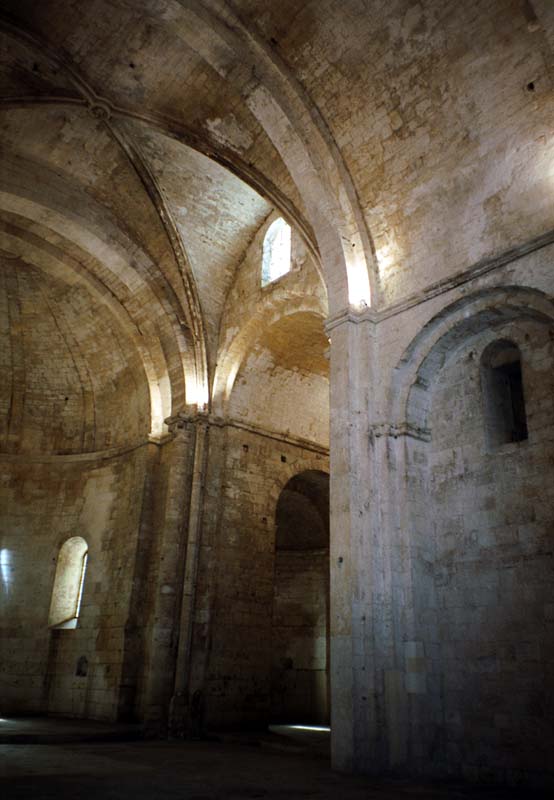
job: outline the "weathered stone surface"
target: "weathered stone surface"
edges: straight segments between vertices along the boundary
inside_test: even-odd
[[[364,0],[262,3],[257,0],[71,0],[5,0],[0,18],[0,685],[3,712],[39,712],[107,720],[140,720],[151,733],[198,738],[214,728],[258,727],[291,714],[331,723],[333,766],[362,772],[405,771],[543,786],[553,782],[553,361],[554,357],[553,74],[554,13],[547,1]],[[77,627],[47,627],[57,557],[62,543],[78,535],[88,543],[88,560]],[[262,287],[262,250],[267,228],[281,215],[292,227],[290,271]],[[493,372],[486,355],[498,340],[518,348],[521,370]],[[330,475],[330,512],[308,487],[314,475]],[[522,390],[526,417],[509,440],[515,409],[509,399]]]

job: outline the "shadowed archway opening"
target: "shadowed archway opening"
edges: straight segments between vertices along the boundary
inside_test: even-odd
[[[328,725],[330,716],[329,695],[329,474],[310,469],[291,478],[280,494],[276,511],[276,540],[272,626],[271,720],[278,723],[310,725]]]

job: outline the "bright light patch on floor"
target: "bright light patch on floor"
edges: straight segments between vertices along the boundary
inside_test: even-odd
[[[283,726],[288,727],[292,729],[299,730],[304,730],[324,732],[330,732],[330,727],[324,726],[320,726],[298,725]]]

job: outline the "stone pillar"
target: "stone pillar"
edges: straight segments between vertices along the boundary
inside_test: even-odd
[[[225,500],[227,430],[223,425],[212,424],[209,429],[207,446],[208,450],[203,496],[204,500],[202,515],[202,536],[199,542],[199,550],[194,598],[193,628],[187,679],[187,691],[191,708],[189,716],[189,733],[194,738],[201,738],[205,733],[206,719],[209,715],[208,680],[210,656],[212,652],[213,625],[217,624],[216,601],[220,576],[223,569],[221,553],[221,523]],[[213,656],[216,661],[219,655],[216,651]]]
[[[155,501],[155,485],[160,458],[160,445],[150,441],[147,446],[144,461],[144,477],[140,520],[133,563],[131,590],[128,615],[125,625],[121,674],[118,703],[117,719],[121,721],[133,720],[139,711],[140,701],[138,694],[145,644],[145,623],[147,616],[148,594],[147,590],[155,546],[153,531],[153,517]]]
[[[379,588],[373,595],[374,635],[378,657],[376,661],[377,681],[380,688],[379,702],[382,708],[382,767],[393,771],[403,768],[407,759],[407,739],[409,732],[409,712],[405,671],[405,641],[413,616],[409,546],[409,527],[406,523],[404,437],[397,436],[392,425],[388,423],[376,423],[370,433],[370,446],[373,458],[372,478],[377,486],[375,501],[378,505],[379,518],[372,533],[372,579]]]
[[[174,686],[170,705],[169,730],[171,735],[182,737],[191,731],[191,716],[201,715],[201,708],[196,707],[201,704],[201,698],[189,697],[190,683],[192,637],[197,585],[197,580],[201,546],[205,483],[208,452],[208,438],[209,426],[207,420],[200,417],[195,422],[195,442],[187,533],[186,552],[178,627]]]
[[[387,435],[378,435],[376,400],[381,380],[376,364],[375,325],[367,312],[359,317],[349,315],[327,325],[331,341],[331,552],[331,703],[332,761],[334,768],[344,771],[379,772],[404,760],[401,726],[405,715],[405,697],[401,659],[395,646],[394,613],[395,602],[392,573],[392,552],[394,525],[389,512],[390,466]]]
[[[394,703],[389,702],[387,712],[389,723],[389,766],[394,769],[409,764],[411,769],[416,768],[424,761],[434,760],[438,764],[442,759],[442,695],[436,660],[438,636],[436,610],[434,561],[435,555],[433,522],[426,503],[424,490],[427,455],[426,433],[412,428],[402,422],[400,428],[389,428],[387,436],[390,534],[392,574],[392,587],[395,639],[395,686]]]
[[[169,420],[172,439],[163,445],[156,469],[157,478],[153,488],[152,535],[156,542],[149,559],[158,572],[152,579],[147,654],[144,676],[147,686],[145,709],[146,721],[152,732],[168,730],[171,737],[202,736],[205,695],[205,675],[208,657],[214,575],[215,539],[220,513],[225,434],[223,427],[211,424],[207,415],[181,413]]]
[[[154,488],[152,532],[156,542],[151,561],[152,573],[150,584],[150,616],[147,624],[149,636],[146,651],[144,679],[145,683],[144,715],[148,728],[160,731],[166,727],[169,701],[174,688],[175,655],[178,638],[178,619],[183,577],[192,480],[192,469],[195,446],[195,423],[178,418],[170,421],[171,439],[162,445]]]
[[[330,399],[330,510],[331,642],[331,701],[332,765],[337,769],[350,772],[359,767],[359,752],[373,749],[370,737],[375,739],[376,711],[374,700],[372,653],[367,652],[369,601],[369,571],[365,555],[367,540],[366,534],[371,508],[368,413],[372,332],[372,324],[347,318],[328,329],[331,339]]]

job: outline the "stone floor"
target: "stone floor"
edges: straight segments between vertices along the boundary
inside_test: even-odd
[[[0,799],[5,800],[161,800],[249,800],[255,798],[270,800],[396,800],[417,797],[438,800],[507,800],[518,796],[511,792],[502,790],[477,790],[471,787],[396,780],[379,780],[340,775],[331,771],[325,753],[327,745],[325,734],[276,730],[258,739],[248,736],[228,737],[222,742],[110,741],[115,726],[104,726],[108,741],[101,741],[101,725],[92,723],[43,720],[35,723],[40,743],[33,744],[15,739],[12,744],[0,744]],[[29,731],[32,720],[1,722],[8,730],[4,737]],[[67,742],[43,743],[48,732],[66,736]],[[89,741],[68,741],[72,730],[76,737],[91,736]],[[132,728],[127,732],[133,737],[135,732]]]
[[[143,738],[142,731],[142,726],[129,724],[108,724],[96,721],[38,716],[0,718],[0,745],[23,744],[73,744],[82,742],[107,741],[130,741]]]

